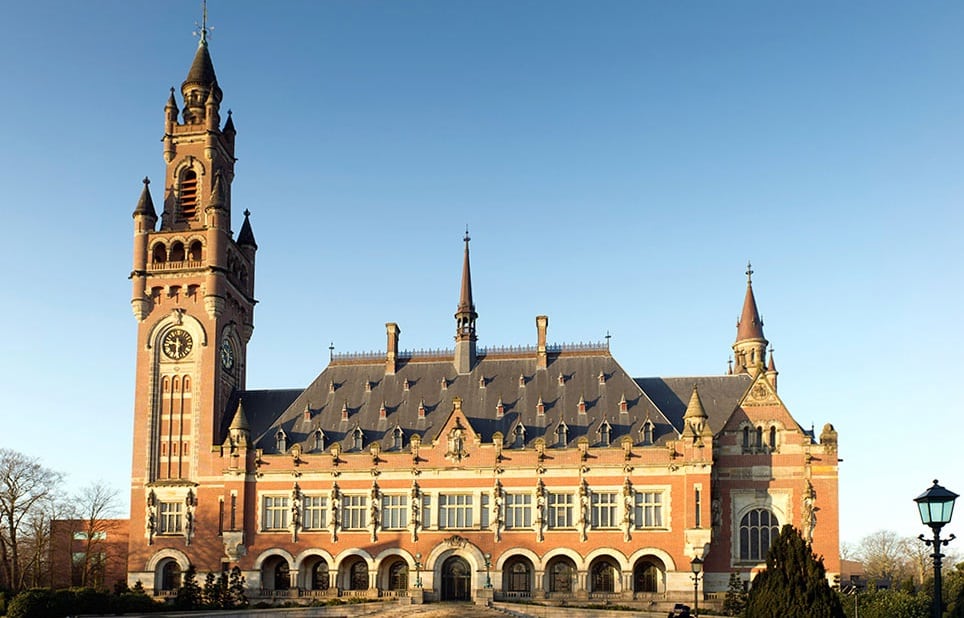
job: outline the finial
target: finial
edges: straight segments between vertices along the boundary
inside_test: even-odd
[[[333,353],[335,348],[332,341],[328,347],[330,356],[328,360],[333,360]]]
[[[750,261],[748,260],[746,273],[745,273],[747,276],[747,280],[748,284],[752,284],[752,275],[754,272],[751,265]]]
[[[469,231],[468,224],[466,224],[466,228],[464,238],[464,240],[466,243],[470,241]]]
[[[245,209],[245,210],[243,213],[246,219],[247,218],[249,217],[251,213],[250,213],[249,209]]]
[[[207,35],[214,29],[207,26],[207,15],[206,0],[202,0],[202,20],[201,24],[194,23],[199,29],[192,33],[200,38],[199,42],[199,46],[207,46]]]
[[[232,110],[229,108],[227,112],[229,119],[232,115]]]
[[[150,181],[148,177],[146,175],[142,181],[145,186],[145,187],[150,184]]]
[[[605,335],[607,350],[610,346],[610,341],[612,336],[611,335],[609,330],[607,328],[606,335]]]

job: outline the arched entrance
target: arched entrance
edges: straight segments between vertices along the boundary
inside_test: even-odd
[[[181,571],[180,567],[176,561],[172,559],[165,562],[161,568],[161,578],[160,589],[164,591],[174,591],[181,587]]]
[[[262,581],[266,588],[276,590],[288,590],[291,586],[290,569],[288,563],[284,557],[278,556],[273,556],[263,562],[262,569]]]
[[[471,599],[471,570],[467,562],[459,556],[451,556],[443,563],[441,571],[442,580],[441,593],[441,601],[467,601]]]
[[[409,575],[407,563],[403,560],[396,560],[388,567],[388,589],[395,591],[406,591],[409,587]]]
[[[533,567],[529,559],[518,555],[507,560],[503,569],[503,585],[502,590],[512,596],[521,597],[531,597]]]
[[[594,561],[590,568],[590,578],[591,592],[596,593],[612,593],[617,592],[617,584],[619,576],[619,571],[618,567],[614,561],[608,558],[600,558]]]
[[[633,591],[637,593],[660,593],[663,589],[663,583],[665,568],[662,562],[658,559],[650,556],[642,559],[637,562],[633,571]]]
[[[571,559],[567,557],[562,556],[551,559],[547,567],[548,592],[552,593],[569,594],[573,592],[576,573],[575,565]]]

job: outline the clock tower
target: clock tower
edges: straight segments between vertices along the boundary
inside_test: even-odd
[[[180,92],[183,105],[179,107],[173,87],[164,109],[163,157],[166,165],[163,184],[163,210],[158,216],[147,178],[134,213],[134,240],[131,305],[138,324],[132,484],[132,523],[143,515],[144,535],[134,522],[131,531],[131,561],[148,545],[188,543],[204,512],[204,497],[198,495],[198,487],[206,477],[221,476],[220,460],[211,449],[224,441],[232,417],[227,409],[233,396],[245,386],[246,345],[253,331],[255,253],[257,249],[247,210],[236,238],[232,231],[232,183],[234,178],[236,133],[230,111],[222,124],[221,109],[222,95],[209,52],[206,23],[201,29],[199,46]]]

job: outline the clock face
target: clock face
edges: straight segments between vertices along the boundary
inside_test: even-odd
[[[222,341],[220,349],[220,357],[221,363],[224,369],[229,370],[233,368],[234,364],[234,352],[233,347],[229,340],[226,339]]]
[[[167,357],[174,360],[180,360],[187,356],[191,351],[193,344],[192,338],[189,333],[181,329],[173,329],[165,335],[162,344],[162,350]]]

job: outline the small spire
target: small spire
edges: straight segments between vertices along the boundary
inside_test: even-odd
[[[333,360],[333,355],[335,347],[334,348],[333,341],[330,344],[328,348],[329,352],[329,361]]]
[[[250,246],[257,250],[257,245],[253,233],[249,219],[251,213],[247,208],[243,213],[245,218],[238,236],[237,244],[240,246]]]
[[[696,384],[694,384],[692,394],[683,419],[700,418],[705,419],[709,417],[707,415],[698,392],[698,388]]]
[[[775,362],[773,354],[774,350],[772,346],[770,346],[767,367],[767,373],[776,373],[777,371],[775,366]]]
[[[752,286],[752,277],[753,271],[749,262],[748,262],[746,274],[747,276],[747,285],[743,307],[737,326],[738,327],[737,342],[752,339],[764,340],[763,327],[763,323],[758,310]]]
[[[754,272],[752,269],[752,265],[750,261],[748,259],[747,265],[747,269],[745,273],[747,276],[747,281],[748,285],[752,285],[752,275]]]
[[[727,365],[727,375],[732,375],[733,373],[733,361],[732,356],[728,358]]]
[[[222,180],[222,175],[219,171],[215,173],[214,187],[212,187],[210,205],[211,208],[219,209],[223,209],[226,203],[226,198]]]
[[[140,197],[133,213],[134,218],[139,215],[157,218],[156,212],[149,189],[150,180],[147,176],[142,181],[144,186]]]
[[[241,398],[239,399],[237,409],[229,429],[234,430],[249,431],[250,427],[245,415]]]
[[[231,108],[227,111],[228,117],[223,128],[223,133],[227,134],[229,133],[236,134],[236,130],[233,121]]]

